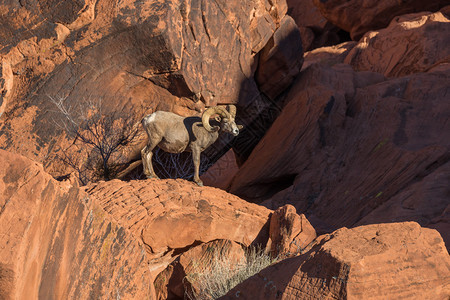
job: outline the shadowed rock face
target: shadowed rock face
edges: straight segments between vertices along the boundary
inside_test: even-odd
[[[378,207],[394,197],[406,205],[398,194],[407,192],[411,205],[407,205],[412,211],[408,216],[422,225],[434,227],[439,218],[448,205],[448,186],[442,185],[440,180],[433,183],[427,177],[445,178],[450,146],[448,135],[450,130],[447,118],[450,108],[447,99],[448,92],[449,69],[418,74],[387,80],[379,73],[355,72],[347,65],[341,64],[331,68],[314,65],[305,70],[290,92],[286,107],[246,162],[237,173],[231,185],[230,192],[274,209],[287,203],[293,204],[299,213],[305,213],[316,229],[323,226],[323,230],[331,230],[344,226],[352,226]],[[420,203],[427,203],[433,210],[422,211]]]
[[[235,299],[238,294],[240,299],[299,299],[303,298],[314,299],[398,299],[402,298],[415,299],[444,299],[450,291],[447,283],[450,272],[450,258],[441,237],[435,230],[420,227],[416,222],[381,224],[357,227],[352,229],[342,228],[328,235],[320,236],[308,253],[283,261],[269,267],[235,287],[225,296],[219,299]]]
[[[285,1],[246,0],[242,1],[167,0],[155,1],[81,1],[53,1],[23,2],[12,1],[0,5],[0,21],[4,26],[1,33],[0,50],[2,65],[0,72],[0,141],[5,149],[20,153],[41,162],[55,175],[64,175],[64,171],[49,156],[66,145],[59,129],[55,127],[53,120],[59,118],[48,96],[67,97],[67,102],[74,106],[82,99],[103,99],[107,112],[126,108],[144,106],[149,113],[158,110],[172,111],[185,116],[199,114],[208,104],[244,102],[239,111],[248,109],[261,99],[261,90],[275,97],[287,87],[301,68],[302,56],[300,36],[297,28],[282,25],[294,23],[286,14],[287,6]],[[259,53],[264,48],[271,51],[267,44],[277,32],[271,55],[266,55],[262,64],[272,74],[275,65],[277,74],[272,81],[263,80],[258,86],[253,77],[259,64]],[[253,123],[255,112],[246,114],[245,124]],[[289,36],[294,43],[286,43],[277,38]],[[209,156],[221,155],[222,145]],[[273,90],[273,82],[277,82],[277,89]],[[278,61],[284,64],[276,67]],[[267,76],[260,72],[259,77]],[[28,147],[20,146],[27,143]]]
[[[261,91],[273,101],[280,95],[287,86],[289,86],[300,70],[303,62],[302,51],[302,41],[297,26],[292,18],[286,17],[281,22],[279,30],[277,30],[268,44],[263,49],[260,54],[258,69],[256,75],[256,81]]]
[[[147,267],[145,250],[142,244],[133,239],[131,234],[110,217],[81,190],[67,182],[61,183],[54,180],[44,171],[42,166],[23,157],[0,150],[0,225],[0,294],[3,299],[26,299],[112,298],[121,297],[139,299],[151,299],[151,285],[153,280]]]
[[[399,77],[420,72],[426,72],[438,66],[449,63],[450,50],[448,46],[449,42],[450,20],[445,8],[435,13],[426,12],[396,16],[386,28],[366,33],[358,42],[348,42],[333,46],[319,48],[305,53],[305,62],[302,66],[303,70],[313,63],[319,63],[330,66],[339,63],[345,63],[351,65],[355,71],[368,71],[377,72],[389,77]]]
[[[353,40],[359,40],[364,33],[386,27],[394,17],[405,14],[426,11],[437,11],[450,3],[446,0],[426,1],[417,0],[395,1],[384,0],[369,3],[362,0],[336,0],[328,1],[314,0],[314,4],[318,7],[322,15],[331,22],[337,26],[349,32]]]
[[[449,78],[447,37],[448,17],[443,11],[435,13],[410,14],[396,18],[388,28],[369,33],[358,43],[352,42],[307,52],[303,71],[287,96],[287,105],[271,128],[236,175],[230,187],[231,192],[274,209],[287,203],[295,205],[299,213],[305,213],[318,232],[328,232],[343,226],[400,221],[417,221],[423,226],[438,229],[448,244],[448,218],[448,175],[449,141],[447,116],[450,109],[447,99]],[[374,70],[381,73],[356,71]],[[386,79],[383,75],[398,78]]]
[[[320,12],[318,8],[314,5],[313,0],[287,0],[288,8],[287,14],[291,16],[298,26],[301,34],[302,43],[304,51],[310,51],[319,47],[335,45],[345,41],[350,40],[349,34],[328,21]]]

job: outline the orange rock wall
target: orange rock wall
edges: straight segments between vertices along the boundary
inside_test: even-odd
[[[0,150],[0,225],[0,294],[3,299],[67,299],[71,298],[84,299],[92,298],[101,299],[121,297],[131,299],[151,299],[151,285],[153,280],[149,272],[146,261],[146,253],[142,244],[133,239],[127,230],[120,226],[97,205],[91,201],[88,195],[68,182],[62,183],[56,181],[45,173],[42,166],[23,157]]]
[[[440,235],[434,230],[422,228],[416,223],[378,224],[350,229],[342,228],[330,234],[319,237],[309,252],[299,256],[282,261],[269,267],[235,287],[225,296],[219,299],[258,299],[444,299],[450,294],[448,280],[450,273],[450,258]]]

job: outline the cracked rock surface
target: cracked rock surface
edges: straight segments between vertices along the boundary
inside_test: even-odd
[[[0,5],[0,21],[2,25],[0,44],[0,141],[7,150],[16,152],[43,163],[46,169],[56,175],[67,174],[49,156],[68,145],[59,128],[55,128],[56,108],[48,97],[62,97],[73,106],[85,99],[102,100],[107,112],[142,106],[149,112],[160,110],[171,111],[183,115],[197,115],[207,106],[218,104],[243,102],[242,110],[254,101],[260,101],[262,91],[269,91],[270,82],[265,81],[258,85],[253,78],[259,63],[259,53],[269,42],[277,31],[279,36],[290,34],[300,43],[276,45],[276,55],[264,60],[265,69],[270,74],[275,71],[273,61],[284,60],[285,64],[278,68],[274,80],[280,83],[278,90],[270,92],[270,97],[274,97],[290,84],[301,68],[302,56],[300,36],[297,28],[281,26],[286,23],[293,23],[292,17],[286,15],[287,5],[285,0],[274,1],[248,0],[238,2],[218,0],[213,1],[197,0],[121,1],[89,0],[57,2],[51,1],[11,1]]]
[[[131,233],[112,218],[82,190],[68,182],[59,183],[43,170],[43,166],[19,155],[0,150],[0,230],[0,294],[3,299],[28,299],[113,298],[120,297],[138,299],[152,299],[152,278],[147,265],[146,251],[143,244],[132,237]]]
[[[284,260],[267,268],[235,287],[225,296],[218,299],[255,299],[419,299],[445,299],[450,293],[448,282],[450,275],[450,257],[438,232],[427,228],[423,228],[413,221],[404,223],[378,224],[358,227],[350,229],[342,228],[332,233],[318,237],[311,249],[303,255]]]

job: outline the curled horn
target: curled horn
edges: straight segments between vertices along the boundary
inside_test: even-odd
[[[234,119],[236,116],[236,106],[231,104],[229,105],[227,105],[227,109],[228,111],[233,117]]]
[[[211,107],[204,111],[204,112],[202,116],[202,121],[203,125],[206,130],[211,132],[219,130],[219,126],[214,126],[212,127],[209,122],[210,117],[214,114],[217,114],[223,118],[226,117],[230,117],[230,113],[226,111],[223,107],[215,106],[216,107]]]

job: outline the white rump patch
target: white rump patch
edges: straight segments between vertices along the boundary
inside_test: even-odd
[[[147,120],[147,122],[153,122],[155,120],[156,116],[156,115],[157,114],[153,113],[146,118]]]

